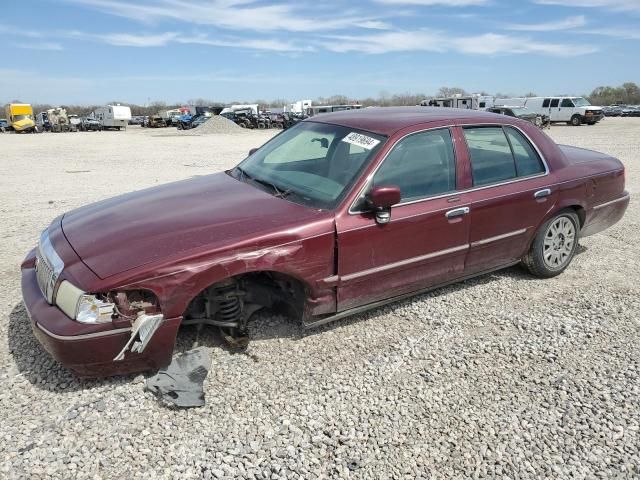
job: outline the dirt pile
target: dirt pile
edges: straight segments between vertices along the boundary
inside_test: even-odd
[[[214,115],[207,121],[195,128],[184,131],[184,135],[202,135],[223,134],[244,132],[244,130],[232,121],[220,115]]]

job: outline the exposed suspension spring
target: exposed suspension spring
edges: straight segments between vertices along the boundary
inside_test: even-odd
[[[217,320],[220,327],[236,328],[242,331],[245,327],[242,311],[243,307],[243,303],[241,297],[242,293],[235,282],[217,288],[215,292],[215,300],[217,304]]]
[[[240,300],[237,294],[230,294],[232,295],[227,295],[225,299],[219,301],[219,307],[220,319],[225,322],[233,323],[237,323],[241,321],[241,313],[242,309]]]

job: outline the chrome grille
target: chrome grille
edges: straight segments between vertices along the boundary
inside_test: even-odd
[[[56,280],[54,272],[43,256],[39,247],[36,250],[36,276],[38,285],[47,302],[51,303]]]

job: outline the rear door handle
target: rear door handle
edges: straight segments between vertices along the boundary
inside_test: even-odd
[[[468,214],[470,212],[470,208],[468,207],[461,207],[454,209],[450,210],[445,213],[446,218],[450,219]]]
[[[537,198],[535,199],[546,197],[550,195],[551,194],[551,190],[548,188],[534,192],[534,198]]]

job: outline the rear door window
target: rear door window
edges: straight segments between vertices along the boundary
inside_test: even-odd
[[[548,99],[544,99],[542,106],[544,108],[548,108],[550,104],[550,99],[546,98]]]
[[[472,127],[463,129],[470,154],[474,187],[491,184],[515,178],[517,174],[515,163],[511,148],[502,127]]]
[[[552,99],[550,105],[552,108],[557,107],[558,107],[560,101],[558,100],[560,99]]]

